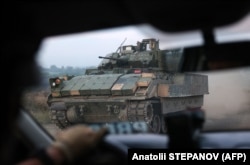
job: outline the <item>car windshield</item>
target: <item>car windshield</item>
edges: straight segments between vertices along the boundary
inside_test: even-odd
[[[147,24],[130,26],[58,36],[52,36],[44,39],[37,54],[37,61],[40,67],[41,75],[41,83],[37,87],[26,90],[23,96],[23,105],[50,133],[55,134],[69,125],[88,122],[102,122],[106,123],[124,121],[144,121],[148,123],[154,119],[156,109],[164,109],[164,114],[174,111],[184,110],[183,107],[189,108],[201,108],[205,113],[205,122],[202,129],[206,131],[250,129],[250,67],[240,67],[229,69],[223,69],[207,71],[196,69],[196,72],[180,72],[183,49],[204,44],[200,31],[191,31],[180,33],[167,33],[159,31]],[[240,22],[232,26],[215,29],[216,39],[218,43],[250,40],[250,15]],[[167,76],[157,70],[157,75],[154,71],[154,67],[159,65],[152,62],[156,56],[151,52],[159,49],[164,51],[167,66],[163,66]],[[155,121],[151,126],[157,129],[157,125],[162,125],[161,112],[156,112],[161,119]],[[162,90],[155,93],[156,86]],[[157,100],[155,94],[164,99]],[[164,81],[156,79],[165,76]],[[105,107],[103,111],[99,111],[99,107]],[[154,99],[147,98],[145,93]],[[143,47],[144,43],[147,47]]]

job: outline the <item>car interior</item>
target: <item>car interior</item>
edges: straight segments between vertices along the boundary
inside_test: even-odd
[[[199,45],[193,46],[187,46],[184,51],[184,60],[181,68],[181,72],[211,72],[242,68],[247,68],[249,72],[250,60],[249,59],[250,51],[250,0],[236,1],[209,1],[205,2],[193,1],[188,2],[170,1],[134,1],[130,0],[108,1],[94,1],[62,2],[39,2],[35,3],[27,2],[17,2],[7,5],[6,18],[5,20],[8,25],[6,31],[10,33],[11,42],[14,48],[21,48],[25,54],[23,61],[31,59],[33,55],[37,52],[41,43],[44,38],[62,35],[73,34],[81,32],[91,32],[97,30],[101,30],[126,26],[147,24],[164,33],[176,35],[199,30],[204,41]],[[168,132],[165,134],[155,134],[142,132],[136,133],[110,134],[106,136],[100,150],[87,160],[77,160],[82,163],[97,164],[99,163],[94,161],[99,157],[107,157],[111,159],[107,164],[115,164],[127,162],[128,153],[130,148],[159,149],[250,149],[250,125],[246,125],[240,129],[233,129],[203,130],[203,126],[207,123],[206,116],[203,111],[186,111],[169,114],[165,117],[165,121]],[[50,145],[55,138],[46,130],[21,106],[21,112],[18,119],[20,130],[24,140],[24,148],[38,148]],[[243,34],[240,39],[235,39],[233,35],[230,36],[230,27],[244,19],[248,20],[243,29]],[[4,53],[10,56],[15,53],[15,49]],[[19,63],[20,62],[14,62],[8,66]],[[248,113],[250,110],[249,101],[248,103]],[[250,76],[248,71],[244,76]],[[222,34],[220,39],[217,34]]]

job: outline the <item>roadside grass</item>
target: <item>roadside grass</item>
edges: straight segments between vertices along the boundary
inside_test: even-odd
[[[47,124],[51,123],[51,121],[49,117],[49,108],[47,104],[47,98],[49,94],[49,91],[47,87],[41,87],[34,89],[30,89],[26,90],[23,94],[22,101],[22,106],[40,123],[43,124]]]

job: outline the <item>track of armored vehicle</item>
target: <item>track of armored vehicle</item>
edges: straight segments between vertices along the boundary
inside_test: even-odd
[[[198,109],[202,107],[204,95],[208,93],[208,77],[204,75],[189,73],[179,73],[178,68],[180,67],[183,53],[182,49],[168,50],[159,50],[159,42],[155,39],[144,39],[140,42],[137,42],[137,46],[131,45],[120,46],[117,51],[109,54],[104,57],[99,57],[103,59],[100,64],[96,69],[88,69],[84,75],[69,77],[68,76],[51,78],[50,81],[51,89],[51,93],[48,98],[48,104],[50,108],[50,117],[53,123],[62,129],[77,123],[104,123],[126,121],[133,122],[138,121],[142,121],[146,122],[152,132],[159,133],[165,133],[166,129],[163,118],[167,114],[173,112],[191,109]]]

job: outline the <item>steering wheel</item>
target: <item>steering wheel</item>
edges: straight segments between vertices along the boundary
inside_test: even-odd
[[[120,165],[127,164],[128,148],[129,147],[123,144],[123,143],[118,141],[113,138],[110,138],[110,134],[106,134],[97,149],[92,152],[90,152],[86,160],[86,156],[83,156],[74,161],[78,164],[88,165],[86,164],[95,165],[107,165],[118,164]],[[18,126],[20,130],[24,136],[25,137],[30,140],[29,142],[34,145],[34,147],[38,148],[42,146],[47,146],[49,145],[54,141],[53,137],[48,134],[47,131],[36,122],[31,115],[30,115],[25,111],[21,109],[19,118],[18,119]]]

